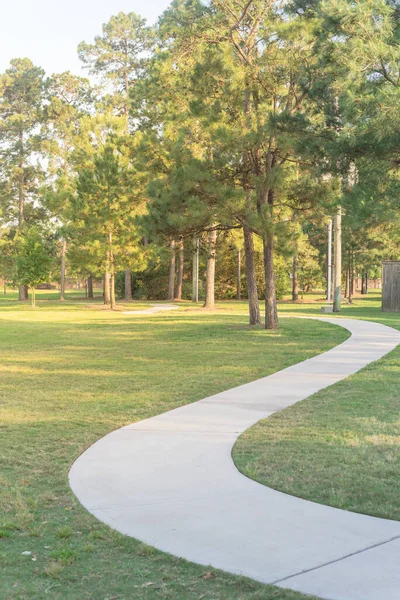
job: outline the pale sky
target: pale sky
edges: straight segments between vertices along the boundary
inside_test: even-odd
[[[10,59],[27,57],[50,74],[69,70],[76,74],[86,74],[81,69],[77,54],[77,46],[81,41],[92,42],[95,35],[101,33],[101,25],[118,12],[135,12],[146,18],[149,23],[154,23],[158,17],[169,5],[171,0],[0,0],[0,73],[8,68]]]

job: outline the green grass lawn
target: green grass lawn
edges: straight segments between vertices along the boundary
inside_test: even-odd
[[[62,306],[53,292],[41,292],[37,310],[0,295],[0,571],[0,598],[6,600],[35,600],[47,597],[57,600],[159,600],[301,600],[304,596],[203,567],[166,555],[133,539],[117,534],[83,510],[68,487],[67,473],[74,459],[90,444],[113,429],[271,373],[335,346],[347,337],[346,331],[327,324],[289,318],[294,315],[319,315],[318,294],[301,304],[281,303],[281,329],[276,333],[247,327],[246,303],[221,302],[213,314],[185,302],[177,312],[148,316],[127,316],[103,309],[100,297],[88,302],[74,291]],[[293,494],[340,507],[399,519],[399,375],[400,355],[399,350],[343,382],[265,420],[245,433],[235,446],[234,457],[241,470],[261,482]],[[372,295],[343,310],[342,316],[373,319],[400,328],[399,315],[379,312],[379,295]],[[130,303],[126,308],[146,308],[148,304]]]
[[[99,522],[82,508],[68,487],[67,474],[72,463],[85,448],[111,430],[271,373],[337,345],[347,337],[346,331],[327,324],[284,318],[279,333],[247,328],[246,303],[223,303],[214,314],[184,304],[179,312],[150,316],[128,316],[105,310],[98,299],[90,303],[74,295],[62,305],[44,291],[36,309],[8,298],[0,301],[0,589],[1,600],[33,600],[47,598],[58,600],[160,600],[301,600],[302,595],[192,564],[159,552],[135,540],[118,534]]]
[[[105,306],[103,301],[102,290],[94,289],[94,299],[89,299],[85,297],[85,290],[70,290],[66,291],[65,296],[66,301],[62,305],[63,310],[79,310],[86,309],[109,310],[109,307]],[[31,300],[23,302],[18,302],[18,292],[14,289],[8,289],[6,295],[0,293],[0,311],[8,310],[13,312],[17,310],[24,311],[31,306]],[[60,292],[57,290],[36,290],[36,298],[37,308],[44,308],[47,310],[60,310]],[[126,302],[119,299],[116,309],[117,311],[132,310],[139,310],[151,307],[151,304],[147,302]]]
[[[400,521],[400,346],[389,355],[349,378],[255,425],[240,437],[234,448],[233,455],[236,465],[247,476],[273,488],[307,499],[345,509]],[[353,307],[345,306],[341,315],[346,317],[370,319],[400,329],[400,314],[380,312],[380,294],[373,293],[364,299],[357,299]],[[289,316],[293,313],[315,315],[318,309],[313,305],[287,305],[281,305],[281,312]]]

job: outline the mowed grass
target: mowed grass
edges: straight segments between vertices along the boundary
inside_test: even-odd
[[[244,474],[266,485],[293,495],[345,509],[400,521],[400,346],[387,356],[347,379],[257,424],[242,435],[235,445],[233,455],[236,465]],[[345,306],[340,316],[373,320],[400,329],[400,314],[380,312],[380,294],[372,293],[369,297],[356,299],[353,307]],[[285,314],[316,314],[317,306],[281,305]]]
[[[60,292],[56,290],[36,290],[36,298],[37,308],[59,311],[61,304],[63,311],[88,310],[103,310],[108,311],[109,307],[104,305],[102,291],[98,289],[94,289],[94,299],[89,299],[85,297],[85,289],[79,290],[68,290],[65,294],[65,302],[60,303]],[[6,296],[0,292],[0,308],[1,312],[8,311],[24,311],[31,306],[31,300],[22,302],[18,302],[18,292],[14,289],[8,289]],[[116,311],[135,310],[139,310],[148,308],[152,305],[147,302],[126,302],[122,300],[117,301]]]
[[[61,304],[50,298],[41,300],[35,310],[7,299],[0,313],[0,599],[5,600],[34,600],[48,597],[55,600],[159,600],[301,600],[302,595],[192,564],[162,553],[135,540],[118,534],[99,522],[82,508],[69,489],[67,475],[72,462],[93,442],[113,429],[199,399],[222,390],[259,378],[335,346],[347,337],[346,331],[327,324],[284,318],[279,333],[247,328],[246,303],[222,305],[214,314],[191,308],[189,304],[174,313],[149,316],[128,316],[74,299]]]

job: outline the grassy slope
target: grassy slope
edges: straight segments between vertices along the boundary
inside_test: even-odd
[[[235,446],[233,454],[236,465],[246,475],[273,488],[321,503],[376,516],[400,520],[400,346],[386,357],[344,381],[320,392],[306,400],[257,424],[242,435]],[[378,295],[372,293],[369,298],[356,300],[354,307],[345,307],[341,316],[370,319],[400,329],[400,314],[381,313]],[[316,310],[314,306],[291,305],[287,304],[280,307],[288,315],[295,313],[314,314]]]
[[[345,339],[347,333],[327,324],[286,319],[278,333],[247,329],[246,304],[226,304],[215,315],[201,311],[172,313],[150,317],[127,316],[102,310],[99,306],[76,300],[61,306],[50,300],[42,300],[35,311],[7,300],[0,309],[0,531],[0,599],[5,600],[35,600],[47,597],[57,600],[155,600],[161,598],[179,600],[300,600],[304,596],[191,564],[159,552],[132,539],[119,535],[97,521],[80,506],[68,487],[67,473],[72,462],[91,443],[114,428],[147,417],[265,375],[323,351]],[[24,557],[24,550],[33,553]]]

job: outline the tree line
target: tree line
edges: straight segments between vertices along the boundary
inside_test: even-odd
[[[104,301],[113,309],[117,292],[129,300],[136,289],[158,298],[161,292],[171,299],[196,295],[203,271],[205,306],[213,309],[215,296],[248,297],[250,324],[261,324],[260,297],[264,296],[266,329],[278,328],[277,299],[289,285],[295,301],[301,289],[326,284],[326,232],[328,220],[339,214],[342,221],[342,270],[337,256],[336,288],[351,299],[357,273],[377,275],[382,258],[399,258],[400,221],[399,214],[399,43],[400,3],[396,0],[174,0],[153,28],[135,13],[113,15],[92,43],[81,42],[77,51],[89,78],[67,72],[50,76],[26,58],[15,58],[0,79],[0,276],[19,285],[19,299],[27,300],[27,292],[59,271],[63,299],[66,269],[89,280],[89,294],[94,277],[104,280]],[[190,286],[184,271],[189,264],[193,281]]]

